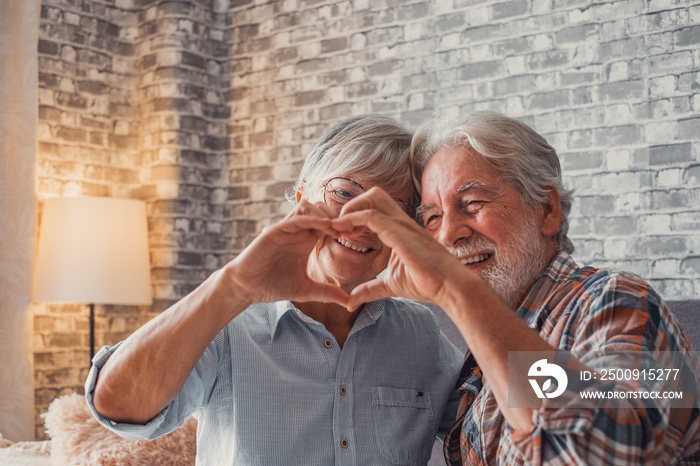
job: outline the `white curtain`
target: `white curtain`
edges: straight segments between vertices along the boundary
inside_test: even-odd
[[[13,441],[33,440],[35,435],[34,420],[34,407],[31,298],[37,215],[35,188],[36,130],[38,79],[38,33],[40,10],[40,0],[0,0],[0,434]]]

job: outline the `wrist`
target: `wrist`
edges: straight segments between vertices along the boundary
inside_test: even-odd
[[[433,302],[442,308],[450,317],[457,326],[460,327],[460,321],[467,321],[469,309],[471,308],[476,295],[480,295],[480,287],[486,286],[482,279],[476,274],[460,263],[447,274],[440,291],[436,296]]]
[[[246,285],[240,274],[240,267],[233,261],[227,264],[219,271],[221,275],[219,279],[221,281],[220,285],[223,289],[229,301],[228,309],[240,309],[236,314],[256,302],[261,301],[254,296],[254,291],[251,287]]]
[[[186,314],[192,314],[186,319],[193,318],[202,324],[205,320],[212,325],[206,328],[215,328],[217,332],[249,306],[253,302],[250,290],[241,285],[236,274],[236,268],[229,263],[224,267],[214,272],[195,290],[173,306],[175,308]]]

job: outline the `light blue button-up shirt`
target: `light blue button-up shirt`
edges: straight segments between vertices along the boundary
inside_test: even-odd
[[[455,386],[464,356],[442,333],[432,312],[420,304],[405,300],[389,299],[367,304],[358,317],[342,349],[324,326],[299,311],[290,301],[254,304],[229,323],[208,346],[178,395],[158,416],[144,426],[115,423],[95,413],[92,399],[97,373],[117,347],[104,347],[96,356],[86,384],[86,400],[95,417],[107,428],[127,438],[155,438],[177,429],[192,413],[198,418],[197,465],[304,465],[424,465],[429,460],[434,439],[454,423],[457,404]]]

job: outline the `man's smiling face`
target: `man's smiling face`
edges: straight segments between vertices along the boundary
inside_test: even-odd
[[[516,188],[505,181],[503,175],[482,156],[474,151],[458,147],[443,147],[435,153],[425,168],[422,178],[422,203],[417,215],[431,236],[444,246],[467,267],[480,275],[506,304],[513,308],[517,307],[527,291],[549,262],[551,254],[549,243],[541,232],[541,210],[527,205]]]

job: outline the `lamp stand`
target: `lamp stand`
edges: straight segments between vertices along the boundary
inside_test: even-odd
[[[91,366],[93,358],[95,354],[95,324],[94,307],[94,303],[89,303],[90,313],[89,318],[90,340],[90,361],[89,366]]]

